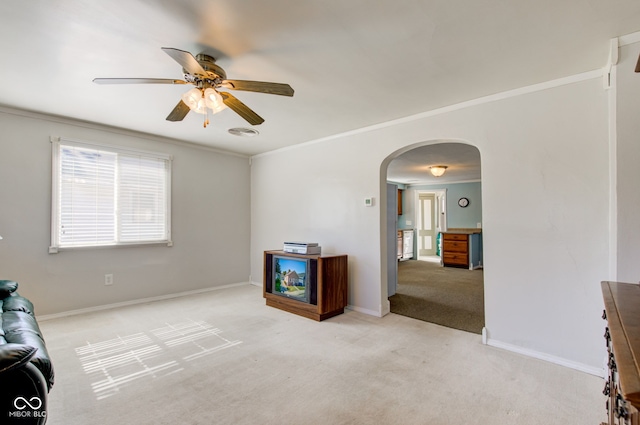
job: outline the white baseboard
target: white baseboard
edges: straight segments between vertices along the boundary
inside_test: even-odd
[[[380,312],[372,310],[366,309],[351,305],[347,305],[346,308],[347,309],[361,313],[377,317],[382,317]]]
[[[492,339],[487,339],[487,345],[513,352],[552,363],[604,378],[606,376],[606,372],[604,368],[595,367],[562,358],[533,350],[506,343]]]
[[[242,282],[225,285],[201,289],[176,293],[153,297],[132,300],[123,302],[104,305],[69,311],[47,315],[37,316],[37,321],[43,321],[71,316],[88,313],[128,306],[158,301],[209,292],[217,290],[247,285],[251,283],[248,282]]]

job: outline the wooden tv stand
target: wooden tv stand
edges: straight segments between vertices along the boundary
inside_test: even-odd
[[[288,253],[281,251],[264,251],[263,296],[266,300],[266,305],[277,308],[315,320],[320,321],[342,314],[347,304],[348,292],[348,255],[307,255]],[[316,260],[317,268],[316,280],[317,284],[317,305],[312,304],[270,293],[267,289],[272,275],[271,265],[273,255],[296,258]]]

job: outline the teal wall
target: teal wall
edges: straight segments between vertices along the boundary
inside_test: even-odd
[[[398,228],[415,228],[415,203],[416,191],[447,190],[447,219],[449,228],[476,228],[478,223],[482,223],[482,209],[481,182],[473,182],[471,183],[459,183],[435,185],[429,185],[409,186],[404,189],[403,196],[403,214],[398,217]],[[458,201],[461,197],[465,197],[469,199],[470,203],[468,207],[462,208],[458,206]],[[408,220],[411,224],[407,223]]]

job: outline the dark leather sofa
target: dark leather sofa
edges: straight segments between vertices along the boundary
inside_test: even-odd
[[[54,382],[54,374],[53,367],[34,313],[33,304],[27,299],[19,295],[16,291],[18,285],[15,281],[0,280],[0,424],[42,424],[46,422],[48,394]]]

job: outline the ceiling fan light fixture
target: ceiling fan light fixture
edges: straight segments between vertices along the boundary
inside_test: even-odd
[[[431,174],[436,177],[441,177],[445,172],[448,167],[444,165],[438,165],[436,166],[431,166],[430,169]]]
[[[182,101],[188,106],[190,110],[200,114],[206,114],[206,103],[203,97],[203,92],[197,88],[193,88],[182,95]]]
[[[204,96],[206,107],[212,110],[214,114],[221,111],[227,107],[224,103],[222,97],[215,89],[211,88],[207,88],[204,92]]]

